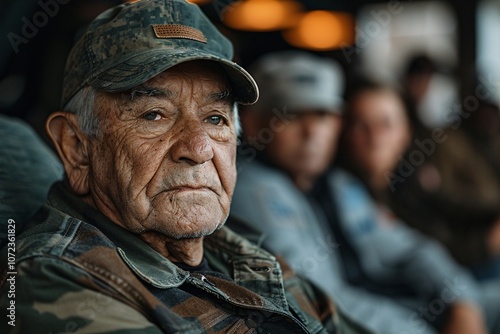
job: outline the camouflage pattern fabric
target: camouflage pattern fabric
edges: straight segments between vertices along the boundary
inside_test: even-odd
[[[319,290],[294,274],[289,268],[267,252],[224,227],[205,239],[205,256],[211,270],[192,272],[184,271],[156,252],[135,235],[113,223],[92,208],[71,195],[62,183],[56,183],[50,191],[47,205],[35,215],[26,232],[18,236],[15,285],[16,326],[8,325],[5,315],[0,323],[1,333],[251,333],[337,333],[335,307]],[[2,256],[0,299],[1,308],[5,311],[9,305],[6,257]]]

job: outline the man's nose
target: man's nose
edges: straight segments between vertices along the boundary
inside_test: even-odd
[[[373,124],[368,127],[368,135],[371,142],[377,144],[383,141],[386,129],[381,125],[377,124]]]
[[[318,129],[321,125],[320,120],[319,122],[318,117],[314,117],[314,115],[305,115],[302,120],[302,136],[307,139],[311,138],[317,133]]]
[[[186,162],[192,165],[201,164],[212,159],[213,157],[213,152],[212,141],[204,128],[202,122],[193,120],[189,122],[189,125],[182,126],[176,136],[175,141],[171,148],[172,159],[176,162]]]

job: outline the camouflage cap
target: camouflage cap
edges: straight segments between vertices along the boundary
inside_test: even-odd
[[[184,0],[139,0],[121,4],[104,12],[93,21],[71,51],[65,68],[62,102],[63,108],[83,86],[89,85],[100,91],[115,92],[128,90],[147,81],[162,72],[180,63],[195,60],[212,60],[222,66],[232,83],[232,88],[236,101],[245,104],[253,104],[258,98],[258,88],[252,77],[242,68],[231,60],[233,55],[233,47],[229,40],[221,34],[196,5],[188,3]]]

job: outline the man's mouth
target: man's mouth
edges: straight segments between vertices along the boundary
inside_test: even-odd
[[[210,187],[201,185],[177,185],[179,186],[175,186],[169,189],[169,191],[175,191],[179,192],[186,191],[212,191],[212,189]]]

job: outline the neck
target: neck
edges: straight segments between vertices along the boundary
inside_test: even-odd
[[[198,238],[182,239],[179,240],[166,237],[163,235],[156,232],[145,232],[139,236],[149,245],[159,253],[172,262],[183,263],[189,266],[197,266],[203,261],[203,237]]]
[[[313,187],[316,180],[316,178],[303,175],[298,175],[300,176],[293,177],[292,179],[297,188],[299,189],[303,192],[310,192]]]
[[[383,172],[379,173],[374,173],[368,176],[367,182],[369,186],[373,191],[378,192],[382,192],[386,189],[388,185]]]
[[[362,179],[366,186],[370,191],[377,201],[381,200],[384,195],[388,189],[388,182],[386,179],[385,171],[378,172],[363,172],[358,175]]]

